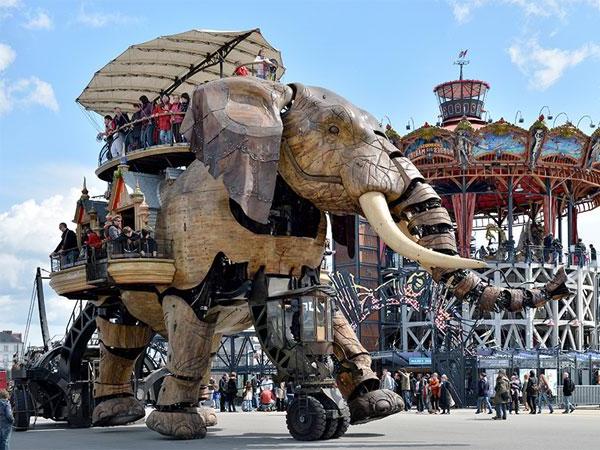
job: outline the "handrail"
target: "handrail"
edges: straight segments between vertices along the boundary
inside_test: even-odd
[[[149,123],[152,120],[159,117],[170,116],[185,116],[185,112],[164,112],[131,121],[113,130],[102,139],[106,142],[100,151],[98,159],[98,166],[101,166],[114,158],[111,154],[111,146],[113,145],[114,139],[118,138],[119,133],[122,133],[123,145],[125,148],[120,150],[120,155],[123,156],[128,153],[127,145],[136,125],[142,124],[142,126]],[[165,145],[158,143],[148,147],[153,147],[159,145]],[[105,133],[101,133],[97,136],[99,137]],[[176,144],[172,142],[171,145]],[[142,145],[141,148],[145,148]]]
[[[276,81],[276,74],[280,67],[281,68],[285,69],[285,67],[278,64],[274,64],[268,60],[264,60],[262,61],[255,61],[247,63],[241,64],[235,67],[232,73],[232,76],[246,76],[250,75],[256,77],[258,73],[257,67],[267,64],[269,67],[275,70],[270,70],[266,79],[272,81]],[[250,70],[250,73],[247,75],[241,75],[237,72],[243,67]]]
[[[133,240],[131,246],[127,249],[125,249],[122,242],[118,241],[104,240],[100,249],[92,248],[75,249],[78,255],[71,262],[67,262],[64,253],[50,256],[52,273],[73,267],[82,266],[89,263],[95,263],[99,261],[129,259],[168,259],[172,258],[173,252],[173,240],[153,239],[155,244],[155,249],[152,253],[147,247],[145,252],[139,245],[140,239]]]

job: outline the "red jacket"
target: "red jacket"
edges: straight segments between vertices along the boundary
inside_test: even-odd
[[[160,130],[166,131],[171,129],[171,118],[170,111],[171,105],[169,104],[163,105],[159,104],[153,109],[153,114],[157,116],[155,119],[159,129]]]
[[[84,243],[90,247],[92,247],[98,249],[102,246],[102,242],[99,236],[94,232],[87,235],[87,239]]]

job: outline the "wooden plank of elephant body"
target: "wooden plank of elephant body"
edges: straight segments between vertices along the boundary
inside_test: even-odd
[[[121,348],[138,348],[145,347],[149,342],[152,335],[152,331],[148,326],[140,325],[125,325],[112,323],[101,317],[97,317],[96,322],[99,332],[101,341],[107,346]]]
[[[77,292],[81,292],[87,290],[96,288],[94,286],[87,284],[86,273],[86,269],[85,265],[81,265],[50,273],[50,285],[55,292],[60,295]]]
[[[114,259],[109,262],[108,267],[108,273],[116,284],[139,284],[143,283],[161,285],[167,285],[172,282],[175,271],[174,260],[170,259],[144,258],[133,258],[131,259]]]
[[[228,193],[221,179],[215,179],[208,173],[208,169],[199,161],[195,161],[185,171],[167,191],[158,223],[156,233],[158,239],[172,240],[176,271],[173,282],[174,286],[181,289],[187,289],[195,286],[204,279],[216,255],[221,251],[234,262],[248,262],[248,269],[250,278],[264,264],[267,273],[289,274],[300,275],[302,266],[316,267],[320,264],[324,248],[326,232],[326,222],[323,215],[316,238],[262,235],[256,234],[245,228],[236,221],[230,210]]]
[[[244,300],[245,301],[240,301],[235,304],[226,306],[222,305],[210,308],[205,318],[207,322],[215,323],[215,332],[221,334],[229,334],[243,331],[252,326],[253,322],[248,302]]]
[[[121,299],[130,314],[136,318],[149,326],[156,332],[165,338],[168,338],[164,319],[163,310],[156,293],[141,291],[121,291]]]

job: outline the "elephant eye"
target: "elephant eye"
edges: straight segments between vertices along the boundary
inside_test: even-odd
[[[333,134],[339,134],[339,128],[337,126],[333,125],[329,127],[329,132]]]

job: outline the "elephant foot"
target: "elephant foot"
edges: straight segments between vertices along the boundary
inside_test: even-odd
[[[383,418],[390,415],[400,412],[404,409],[404,403],[401,397],[391,390],[385,389],[370,391],[358,396],[349,402],[348,406],[350,410],[350,423],[353,425],[360,424]]]
[[[199,407],[198,410],[198,414],[201,415],[204,421],[206,427],[216,426],[217,424],[217,415],[214,408],[204,407]]]
[[[92,416],[92,424],[95,426],[113,426],[124,425],[140,419],[145,416],[144,406],[132,396],[119,397],[109,398],[100,402],[94,409]]]
[[[184,440],[195,439],[200,439],[205,437],[207,433],[206,425],[203,416],[195,411],[161,411],[155,410],[150,414],[146,420],[146,424],[148,428],[161,434],[176,439]]]

